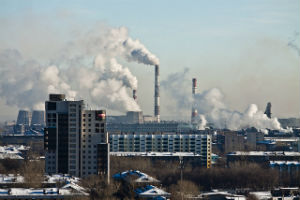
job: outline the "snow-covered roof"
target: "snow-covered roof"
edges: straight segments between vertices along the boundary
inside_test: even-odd
[[[16,198],[32,198],[30,197],[37,198],[56,197],[58,198],[64,196],[79,196],[77,195],[83,196],[87,196],[88,194],[81,189],[81,187],[73,183],[72,182],[72,187],[52,188],[37,188],[39,189],[33,188],[35,189],[31,188],[30,189],[26,188],[14,188],[0,189],[0,197],[12,197],[12,196]]]
[[[66,174],[56,174],[49,176],[50,175],[45,175],[45,178],[44,183],[55,183],[60,182],[73,183],[77,183],[80,179],[81,178],[71,176]],[[0,174],[0,184],[17,183],[23,183],[24,181],[24,177],[20,175],[8,174]]]
[[[227,191],[212,190],[211,192],[207,192],[203,193],[199,196],[204,197],[219,195],[223,196],[227,199],[233,199],[242,200],[246,200],[246,197],[242,195],[233,194]]]
[[[160,197],[160,196],[163,197],[168,197],[172,194],[165,192],[165,191],[161,189],[151,185],[147,185],[146,187],[136,189],[135,191],[139,197],[143,198]]]
[[[296,152],[280,151],[248,151],[250,152],[242,151],[237,151],[229,153],[226,155],[241,155],[246,156],[244,155],[255,156],[300,156],[300,152]]]
[[[80,179],[77,177],[71,176],[67,174],[52,174],[51,176],[49,175],[45,175],[45,182],[49,183],[53,183],[65,181],[65,182],[69,183],[74,182],[72,183],[77,183]]]
[[[185,157],[201,157],[201,155],[200,154],[196,154],[192,152],[110,152],[110,155],[115,156],[143,156],[148,157],[146,156],[168,157],[180,157],[178,156]]]
[[[6,158],[13,159],[23,159],[22,154],[21,150],[22,151],[24,151],[29,149],[29,147],[22,145],[10,145],[6,146],[0,146],[0,159],[8,159]]]
[[[279,166],[286,165],[293,165],[300,166],[300,162],[298,161],[270,161],[270,166],[281,165]]]
[[[270,191],[258,191],[256,192],[250,192],[249,194],[253,195],[259,200],[265,200],[272,199],[272,195]]]
[[[0,184],[3,183],[23,183],[24,181],[24,177],[19,175],[9,174],[8,175],[4,174],[0,174]]]
[[[118,173],[113,176],[113,178],[117,179],[121,179],[129,181],[134,178],[133,182],[144,183],[150,183],[159,182],[159,180],[155,179],[155,178],[148,175],[144,173],[137,170],[128,170],[121,173]],[[137,178],[134,177],[136,176]]]

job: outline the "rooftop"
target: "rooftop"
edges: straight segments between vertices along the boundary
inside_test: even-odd
[[[237,152],[232,152],[227,154],[227,155],[234,156],[265,156],[300,156],[300,152],[296,152],[280,151],[251,151],[247,152],[243,151],[235,151]]]
[[[110,155],[115,156],[134,156],[157,157],[155,156],[160,157],[201,157],[201,155],[200,154],[196,154],[192,152],[110,152]]]

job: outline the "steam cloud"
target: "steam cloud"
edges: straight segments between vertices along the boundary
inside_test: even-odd
[[[173,97],[177,100],[176,105],[180,110],[189,109],[193,106],[197,109],[198,113],[198,129],[204,129],[208,122],[213,123],[215,128],[226,128],[232,130],[238,130],[247,128],[254,127],[263,131],[267,131],[265,129],[278,130],[285,132],[291,131],[282,128],[277,118],[270,119],[263,113],[265,112],[259,110],[257,105],[253,104],[249,105],[247,109],[243,112],[233,111],[228,108],[224,102],[224,96],[220,90],[216,88],[209,89],[201,93],[197,93],[193,99],[190,91],[188,94],[186,91],[186,86],[182,89],[181,85],[186,85],[187,80],[187,75],[188,69],[186,69],[182,72],[175,73],[168,76],[162,83],[163,88]],[[176,84],[179,82],[181,84]]]
[[[20,108],[35,109],[43,109],[45,100],[49,93],[65,93],[68,98],[83,98],[93,106],[100,105],[108,109],[124,112],[129,110],[134,111],[140,110],[139,106],[128,93],[128,89],[137,89],[137,78],[132,74],[128,68],[121,65],[117,60],[123,58],[128,61],[142,63],[148,65],[154,65],[159,63],[157,57],[149,52],[140,42],[129,37],[127,29],[123,27],[119,28],[102,27],[99,29],[91,31],[81,38],[69,42],[61,51],[59,56],[55,58],[49,58],[52,64],[41,64],[35,60],[25,60],[19,51],[14,49],[7,49],[0,52],[0,96],[5,100],[8,105],[14,105]]]

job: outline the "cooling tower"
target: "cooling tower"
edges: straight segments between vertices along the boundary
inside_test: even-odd
[[[19,110],[17,121],[17,124],[21,124],[29,126],[30,125],[30,121],[31,115],[30,117],[30,112],[26,110]]]
[[[45,125],[45,120],[44,111],[38,110],[34,110],[32,113],[32,117],[31,124],[34,125]]]
[[[154,117],[156,118],[157,122],[160,122],[160,104],[159,87],[159,66],[157,65],[155,65],[155,86],[154,91],[155,89],[154,94]]]

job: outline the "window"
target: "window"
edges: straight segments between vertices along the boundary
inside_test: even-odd
[[[70,132],[76,132],[76,128],[70,128]]]
[[[72,164],[76,164],[76,160],[70,160],[71,165]]]
[[[56,102],[48,102],[47,106],[47,110],[56,110]]]

